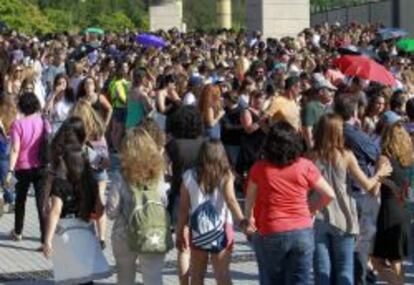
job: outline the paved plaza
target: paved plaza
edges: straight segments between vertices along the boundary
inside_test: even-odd
[[[35,208],[34,197],[29,197],[27,205],[24,232],[24,239],[19,242],[12,241],[7,235],[13,227],[14,219],[14,214],[5,214],[0,220],[0,284],[53,284],[52,277],[52,263],[36,250],[40,245],[39,240],[40,235],[38,228],[37,214]],[[233,254],[233,261],[231,267],[233,280],[235,284],[258,284],[257,279],[257,268],[252,251],[241,232],[236,234],[236,241],[235,250]],[[165,284],[178,284],[176,269],[176,251],[172,250],[168,255],[166,264],[163,272]],[[111,266],[115,264],[110,243],[110,226],[107,235],[108,245],[105,254]],[[115,274],[110,278],[96,282],[96,284],[115,284],[116,278]],[[214,284],[210,266],[208,271],[206,284]],[[141,274],[137,274],[137,283],[142,284]],[[139,264],[136,271],[139,272]]]

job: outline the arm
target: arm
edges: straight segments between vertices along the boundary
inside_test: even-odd
[[[257,123],[253,123],[253,119],[251,114],[249,110],[246,110],[242,113],[241,118],[241,123],[246,133],[250,134],[254,132],[260,128],[260,125]]]
[[[215,114],[215,113],[212,107],[210,107],[209,109],[208,107],[207,113],[205,118],[206,124],[207,126],[211,127],[217,124],[221,119],[224,115],[225,113],[223,109],[222,108],[218,114]]]
[[[177,229],[176,246],[179,251],[183,251],[189,248],[189,238],[186,234],[186,230],[189,218],[189,213],[191,205],[190,198],[188,191],[183,182],[181,185],[180,192],[179,217],[178,215]]]
[[[101,95],[99,95],[99,100],[106,112],[105,120],[105,124],[108,128],[112,115],[113,109],[111,105],[105,96]]]
[[[11,185],[13,174],[20,150],[20,140],[18,139],[13,139],[12,142],[12,144],[9,156],[9,167],[7,175],[4,183],[6,188],[9,188]],[[13,136],[16,137],[17,135]]]
[[[119,173],[116,173],[111,183],[110,182],[109,193],[108,198],[105,207],[105,211],[109,219],[113,220],[114,219],[120,214],[121,210],[121,205],[120,201],[121,199],[119,191],[122,186],[121,179],[122,179]]]
[[[380,178],[387,176],[391,173],[392,169],[389,163],[388,159],[382,156],[380,158],[376,174],[371,178],[367,177],[365,173],[360,168],[356,158],[353,153],[347,152],[346,156],[347,168],[351,174],[354,179],[359,183],[361,187],[368,191],[374,190],[375,192],[376,186],[380,182]]]
[[[224,184],[223,194],[226,203],[233,215],[239,223],[240,222],[244,219],[244,216],[235,195],[234,184],[234,177],[232,173],[231,172],[226,176],[228,176]]]
[[[52,204],[51,209],[48,215],[46,233],[45,238],[45,242],[43,248],[43,253],[48,259],[52,254],[52,239],[54,235],[62,210],[63,204],[62,200],[58,197],[56,196],[52,196]]]
[[[314,186],[315,191],[319,193],[320,194],[320,198],[316,201],[312,202],[309,207],[310,207],[310,212],[313,214],[317,212],[322,209],[329,204],[331,200],[335,199],[335,193],[333,189],[323,177],[321,176],[318,180]]]
[[[167,111],[166,108],[165,103],[166,95],[162,92],[158,92],[156,99],[156,106],[159,112],[163,114]]]
[[[314,142],[313,139],[313,128],[310,126],[304,126],[303,129],[303,134],[306,140],[306,141],[310,147],[313,147]]]
[[[116,90],[115,90],[117,98],[119,99],[122,104],[126,104],[127,100],[127,95],[123,87],[123,84],[120,82],[118,82],[116,86]]]

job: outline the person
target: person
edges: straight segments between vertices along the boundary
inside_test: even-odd
[[[181,99],[177,91],[176,80],[175,76],[171,74],[161,75],[157,78],[156,107],[159,114],[157,119],[162,129],[165,129],[167,123],[173,113],[180,107],[181,103]]]
[[[220,121],[225,113],[222,107],[221,102],[221,93],[220,88],[216,85],[209,84],[205,85],[202,91],[198,102],[198,106],[202,117],[205,128],[205,136],[209,138],[217,139],[221,139],[221,132]]]
[[[354,284],[354,258],[355,238],[359,232],[359,228],[356,204],[352,191],[345,184],[349,173],[356,182],[373,195],[377,185],[380,183],[380,179],[385,177],[391,173],[391,166],[387,162],[379,165],[375,175],[368,178],[360,168],[354,154],[345,147],[344,140],[342,118],[335,114],[328,114],[322,116],[315,128],[315,144],[310,156],[325,178],[335,191],[336,197],[326,208],[316,215],[315,228],[315,248],[314,267],[315,285],[334,284]]]
[[[381,143],[381,155],[380,160],[387,161],[392,165],[393,169],[391,176],[383,181],[380,188],[381,201],[377,223],[377,230],[374,242],[373,257],[373,262],[374,268],[378,271],[379,277],[389,284],[404,284],[404,271],[402,262],[408,255],[410,225],[404,207],[404,203],[407,198],[409,184],[407,172],[413,161],[413,149],[410,137],[404,127],[400,116],[387,112],[385,119],[388,123],[383,133]]]
[[[112,80],[108,87],[112,105],[113,109],[112,123],[111,130],[111,142],[113,147],[115,151],[119,151],[119,146],[125,129],[125,125],[127,114],[127,101],[128,91],[130,83],[128,80],[129,70],[129,66],[127,62],[124,62],[119,64],[117,68],[117,72],[115,76]]]
[[[150,94],[151,89],[150,82],[148,78],[148,75],[145,70],[141,69],[136,69],[133,73],[133,79],[131,88],[129,91],[127,106],[127,111],[126,128],[128,129],[136,126],[144,119],[147,114],[151,112],[152,108],[152,103],[150,98]]]
[[[285,81],[285,91],[281,94],[273,99],[270,105],[266,111],[267,117],[271,118],[272,122],[276,122],[282,120],[288,121],[294,127],[299,130],[301,125],[300,120],[300,108],[298,104],[299,97],[301,90],[300,82],[300,78],[296,76],[290,76]]]
[[[112,116],[112,107],[110,103],[105,96],[97,93],[96,90],[96,83],[93,77],[87,76],[80,82],[78,90],[77,100],[84,99],[91,104],[92,108],[99,114],[106,127],[108,127]]]
[[[112,242],[117,274],[117,284],[125,285],[134,283],[136,270],[136,260],[139,259],[144,284],[151,284],[157,285],[162,284],[162,271],[166,254],[169,249],[168,242],[163,238],[157,237],[156,242],[159,246],[164,248],[164,250],[155,252],[143,252],[135,248],[128,233],[131,229],[130,218],[130,213],[137,205],[138,197],[145,194],[144,192],[156,191],[156,196],[161,198],[157,203],[167,203],[166,194],[160,182],[163,177],[165,166],[165,161],[154,141],[144,129],[139,127],[128,130],[127,134],[123,141],[121,149],[121,172],[115,174],[110,188],[106,212],[109,218],[115,220],[112,232]],[[168,224],[162,224],[162,227],[158,228],[158,220],[148,219],[146,225],[145,231],[153,229],[161,231],[166,235],[170,235],[170,229]],[[160,219],[167,217],[166,205],[164,204],[161,216],[155,218]]]
[[[107,171],[109,164],[109,153],[108,148],[104,134],[105,134],[105,126],[97,112],[92,107],[89,102],[84,99],[80,99],[74,107],[72,114],[72,116],[79,117],[84,123],[86,135],[86,140],[84,149],[91,165],[95,178],[98,182],[100,198],[103,204],[105,200],[105,193],[109,179]],[[106,247],[105,239],[106,229],[106,215],[104,214],[97,219],[98,238],[99,236],[102,248]]]
[[[35,197],[41,235],[41,245],[44,241],[45,226],[43,212],[43,190],[46,180],[47,174],[44,166],[40,160],[39,154],[44,136],[51,132],[49,123],[41,117],[40,110],[40,104],[35,94],[31,93],[25,93],[19,97],[18,105],[18,111],[22,114],[22,118],[15,120],[12,124],[10,130],[11,148],[9,158],[9,167],[5,182],[6,188],[12,184],[13,173],[17,180],[15,187],[16,191],[15,216],[14,230],[11,231],[11,237],[16,241],[22,240],[22,235],[24,222],[26,198],[31,185],[33,185],[35,192]]]
[[[304,136],[308,145],[308,146],[312,147],[314,142],[313,133],[313,129],[319,120],[322,115],[326,112],[329,106],[333,100],[333,91],[337,90],[333,85],[320,74],[314,74],[314,86],[315,96],[305,103],[305,105],[302,111],[303,119],[303,128]]]
[[[318,169],[310,160],[303,158],[304,147],[303,139],[293,126],[284,121],[279,121],[271,127],[263,147],[263,158],[256,162],[250,170],[246,193],[245,210],[245,217],[250,221],[246,233],[251,236],[257,227],[262,243],[263,255],[258,257],[264,265],[269,284],[307,284],[311,277],[311,272],[314,244],[312,217],[316,212],[323,209],[335,196],[335,192],[323,177]],[[321,198],[308,205],[308,196],[310,189],[314,189],[321,194]]]
[[[53,88],[52,93],[48,96],[46,105],[44,111],[49,118],[52,125],[52,132],[55,134],[60,127],[63,121],[67,119],[74,105],[75,101],[75,97],[72,90],[69,85],[68,77],[62,73],[56,76],[54,80]]]
[[[344,132],[345,145],[349,150],[353,152],[361,169],[368,177],[372,176],[376,164],[380,155],[379,146],[374,139],[360,129],[357,123],[358,99],[347,93],[341,93],[335,97],[334,104],[334,112],[343,118],[344,124],[343,128]],[[355,284],[366,284],[369,271],[368,263],[371,245],[375,231],[376,218],[378,209],[377,197],[369,194],[356,182],[352,178],[348,180],[348,186],[352,191],[357,203],[360,231],[357,240],[355,250]]]
[[[13,99],[9,95],[3,94],[0,98],[0,186],[4,191],[3,195],[3,199],[4,205],[10,208],[5,212],[10,212],[14,210],[15,196],[15,192],[13,188],[5,187],[5,181],[9,168],[10,139],[9,134],[10,129],[13,122],[16,118],[17,114],[17,109]]]
[[[240,120],[242,109],[239,103],[239,96],[237,91],[230,91],[223,94],[225,114],[222,119],[221,128],[222,137],[222,141],[228,157],[233,168],[235,169],[239,158],[241,145],[240,140],[243,134],[243,127]]]
[[[229,270],[234,237],[232,213],[236,219],[237,223],[243,223],[247,225],[241,209],[235,196],[234,185],[234,178],[224,148],[218,140],[211,140],[203,143],[195,167],[186,171],[183,175],[183,180],[180,192],[180,207],[177,228],[177,238],[176,245],[179,250],[191,249],[191,261],[192,265],[190,271],[191,284],[203,284],[209,258],[211,258],[216,284],[232,284]],[[209,240],[211,232],[204,228],[206,223],[214,222],[217,217],[220,221],[215,230],[222,232],[218,238]],[[190,219],[191,240],[185,229]],[[206,213],[210,214],[209,218],[204,217]]]
[[[369,100],[366,112],[365,112],[362,123],[362,127],[363,131],[371,135],[375,132],[375,129],[377,124],[379,120],[380,115],[384,112],[385,108],[385,97],[380,94],[379,94],[375,96],[372,96]]]
[[[251,91],[249,106],[241,112],[240,120],[244,131],[240,139],[241,148],[239,162],[236,168],[239,174],[244,175],[249,171],[251,167],[258,158],[266,135],[264,131],[267,131],[267,118],[264,113],[264,108],[265,94],[259,90]]]
[[[97,183],[92,174],[92,169],[88,160],[83,153],[82,146],[84,142],[79,141],[79,135],[72,126],[72,122],[64,123],[52,142],[52,148],[59,148],[61,152],[54,152],[55,156],[51,159],[57,163],[54,168],[55,172],[51,185],[50,192],[45,194],[51,204],[48,215],[43,254],[48,258],[52,257],[55,283],[92,284],[93,279],[103,279],[109,277],[111,273],[109,266],[100,248],[90,221],[92,214],[99,215],[103,212],[103,206],[100,202]],[[66,264],[71,264],[70,268]],[[83,139],[87,138],[84,134]]]
[[[173,219],[173,224],[175,223],[178,210],[179,195],[182,182],[182,176],[186,170],[194,167],[202,144],[204,140],[203,135],[203,127],[201,115],[196,106],[182,106],[179,110],[172,115],[171,120],[172,139],[166,144],[166,151],[171,164],[172,177],[171,178],[171,188],[168,194],[168,210]],[[190,250],[182,248],[181,250],[178,250],[178,267],[180,284],[183,285],[189,284],[190,254]],[[183,230],[188,230],[188,227]]]

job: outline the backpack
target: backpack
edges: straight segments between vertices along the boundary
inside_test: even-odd
[[[192,244],[196,247],[200,249],[205,250],[212,253],[217,253],[221,251],[225,248],[227,244],[227,240],[225,230],[225,222],[216,209],[211,201],[207,200],[198,206],[191,216],[190,219],[190,225],[192,236]]]
[[[139,253],[165,253],[170,250],[173,246],[172,236],[170,226],[170,218],[165,206],[162,201],[158,191],[158,184],[155,184],[148,187],[136,187],[130,186],[130,189],[133,194],[133,205],[128,213],[127,228],[127,238],[130,249]]]

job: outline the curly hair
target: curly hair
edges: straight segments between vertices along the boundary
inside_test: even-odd
[[[18,100],[18,109],[26,116],[31,115],[39,111],[40,111],[40,103],[38,99],[34,93],[30,92],[26,92],[21,95]]]
[[[92,107],[88,101],[84,99],[80,99],[76,104],[72,112],[72,116],[78,117],[82,120],[84,124],[87,137],[88,140],[92,141],[100,139],[105,133],[105,125],[100,117]]]
[[[129,184],[137,186],[144,186],[155,182],[161,177],[165,168],[165,161],[156,144],[147,132],[142,128],[138,127],[129,130],[123,140],[121,146],[120,154],[121,162],[121,168],[123,176]]]
[[[274,164],[279,167],[283,167],[288,166],[294,163],[298,158],[302,156],[305,150],[303,137],[298,133],[292,125],[287,122],[283,121],[279,121],[272,126],[263,146],[262,152],[264,159]]]
[[[399,122],[387,127],[384,131],[382,135],[381,146],[382,153],[387,157],[396,159],[403,167],[408,167],[412,165],[413,159],[412,157],[413,149],[410,136],[403,126],[402,122]]]
[[[194,106],[183,106],[173,113],[167,121],[167,128],[168,132],[171,132],[172,136],[177,139],[194,139],[202,135],[204,130],[202,121],[201,114],[198,109]]]

